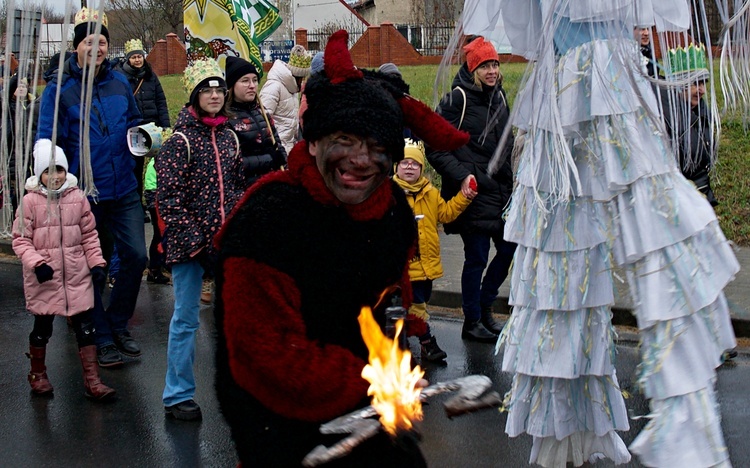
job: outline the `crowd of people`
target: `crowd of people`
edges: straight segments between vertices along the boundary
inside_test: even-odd
[[[362,306],[369,305],[382,325],[386,306],[397,302],[407,309],[406,333],[419,339],[422,365],[445,360],[447,356],[430,328],[428,308],[434,281],[443,275],[438,228],[461,237],[465,256],[461,275],[463,340],[506,345],[503,368],[515,376],[509,399],[509,435],[527,431],[535,437],[534,461],[548,466],[560,461],[550,454],[558,434],[534,432],[528,421],[544,426],[547,414],[530,412],[528,402],[555,392],[545,386],[537,396],[532,380],[565,373],[576,364],[552,359],[540,322],[552,320],[560,333],[576,334],[574,318],[607,322],[604,280],[594,278],[623,254],[614,243],[602,258],[561,234],[571,219],[581,217],[574,204],[549,204],[543,217],[534,194],[548,181],[534,178],[553,170],[538,156],[549,149],[534,121],[519,126],[526,136],[515,141],[499,56],[492,42],[480,36],[466,38],[463,61],[436,111],[412,97],[399,69],[389,62],[375,71],[356,68],[348,52],[346,31],[332,34],[324,52],[314,56],[296,45],[287,61],[276,60],[261,88],[262,71],[243,58],[198,59],[185,69],[183,82],[189,97],[172,127],[164,91],[139,39],[128,41],[124,63],[110,63],[108,19],[84,7],[75,17],[73,52],[45,73],[48,82],[36,107],[39,117],[26,115],[33,97],[26,78],[11,77],[12,119],[37,122],[33,157],[13,228],[13,248],[23,262],[25,299],[34,321],[29,340],[29,381],[33,394],[53,394],[44,358],[55,314],[68,317],[75,333],[84,372],[85,395],[97,401],[111,401],[117,392],[101,382],[99,367],[116,368],[142,353],[130,327],[144,274],[149,282],[174,287],[174,310],[170,321],[163,403],[166,416],[183,420],[201,420],[193,369],[200,305],[215,285],[214,312],[218,331],[216,392],[242,464],[249,466],[296,466],[311,449],[329,439],[318,432],[318,424],[368,404],[367,384],[360,375],[368,355],[356,321]],[[709,183],[716,152],[712,116],[703,99],[708,72],[704,48],[695,43],[658,63],[652,56],[648,28],[634,28],[634,38],[642,53],[642,75],[654,77],[662,69],[667,81],[689,80],[685,87],[654,88],[647,105],[659,101],[674,154],[663,149],[659,162],[681,196],[696,202],[696,187],[714,207],[718,202]],[[355,448],[345,463],[358,466],[425,466],[424,458],[413,440],[395,446],[382,433]],[[605,418],[613,431],[626,428],[624,406],[615,401],[616,376],[604,348],[594,350],[603,363],[590,383],[611,407]],[[172,131],[152,160],[132,156],[127,144],[128,130],[149,123]],[[589,295],[560,289],[544,268],[567,268],[557,261],[569,253],[571,284],[600,288]],[[515,311],[507,324],[496,321],[492,311],[500,288],[510,273]],[[587,200],[608,196],[596,171],[586,181]],[[618,462],[630,457],[612,438],[598,450]],[[724,329],[715,344],[716,356],[735,345]],[[574,48],[589,54],[585,37],[578,44],[554,43],[558,54]],[[442,178],[439,190],[425,174],[428,162]],[[3,126],[15,138],[25,138],[26,127]],[[151,222],[154,234],[147,252],[144,222]],[[104,289],[107,277],[114,278],[107,303]],[[522,161],[517,172],[513,161],[514,146]],[[567,401],[588,406],[577,393]],[[641,441],[636,449],[647,456],[649,448]],[[533,224],[546,216],[553,217],[549,224]],[[701,214],[710,223],[711,207]]]

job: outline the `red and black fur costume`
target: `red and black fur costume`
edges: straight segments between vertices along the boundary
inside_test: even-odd
[[[217,274],[217,294],[215,309],[219,340],[217,348],[217,392],[222,411],[230,426],[240,460],[244,466],[299,466],[304,456],[318,444],[332,445],[342,437],[319,434],[319,425],[369,403],[367,392],[368,384],[360,375],[369,355],[356,320],[363,306],[375,306],[382,292],[394,286],[408,286],[408,261],[414,250],[416,235],[414,216],[402,191],[388,179],[365,201],[355,206],[340,203],[326,186],[305,141],[297,144],[288,158],[288,171],[267,174],[247,191],[216,238],[220,259]],[[420,451],[412,440],[395,445],[384,432],[356,447],[352,454],[327,466],[413,467],[426,465]],[[376,117],[385,129],[371,127],[358,130],[387,147],[394,160],[403,158],[402,127],[414,113],[406,108],[413,106],[430,117],[430,109],[408,96],[393,99],[398,119],[393,125],[398,131],[386,128],[386,119]],[[352,75],[343,78],[347,89],[358,86],[352,80],[364,81],[362,74],[351,73],[352,66],[345,46],[347,37],[340,32],[333,35],[326,49],[326,81],[318,86],[337,86],[337,57],[345,53],[343,70]],[[305,121],[313,133],[304,135],[312,141],[332,130],[327,123],[309,124],[336,111],[316,102],[323,94],[309,96]],[[447,125],[454,133],[440,133],[441,141],[460,146],[467,140],[445,121],[431,122],[420,113],[421,125]],[[374,311],[382,326],[383,306]],[[409,306],[410,291],[404,291],[404,306]],[[314,82],[307,89],[320,90]],[[343,44],[343,52],[333,50]],[[417,321],[408,326],[419,328]]]

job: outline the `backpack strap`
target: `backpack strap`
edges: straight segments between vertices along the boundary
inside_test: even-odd
[[[187,148],[187,153],[188,159],[187,157],[188,162],[190,162],[191,154],[190,148],[189,141],[187,137],[184,133],[177,131],[172,134],[174,135],[180,135],[185,141]]]
[[[236,155],[239,155],[241,152],[240,144],[239,141],[238,136],[234,130],[230,129],[229,131],[231,132],[234,137],[236,144],[237,152],[236,150]]]
[[[464,119],[466,108],[467,103],[466,102],[466,94],[464,90],[460,87],[458,86],[453,89],[455,90],[459,90],[461,93],[463,97],[463,104],[462,111],[459,123],[457,129],[460,129],[463,121]]]

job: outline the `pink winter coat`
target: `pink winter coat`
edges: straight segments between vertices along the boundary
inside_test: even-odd
[[[70,316],[94,308],[94,292],[90,269],[96,266],[105,266],[90,204],[82,191],[74,185],[65,190],[59,200],[48,201],[47,196],[39,191],[31,192],[24,196],[22,205],[18,209],[13,227],[12,247],[23,263],[24,288],[27,310],[36,315],[57,315]],[[45,283],[39,284],[33,269],[46,262],[54,271],[53,278]],[[23,217],[23,230],[21,230],[21,217]]]

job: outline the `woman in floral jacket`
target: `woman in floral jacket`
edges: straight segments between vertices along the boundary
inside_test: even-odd
[[[157,206],[166,226],[163,236],[166,249],[166,263],[171,266],[175,300],[175,307],[170,326],[168,349],[166,383],[163,395],[166,415],[179,419],[194,420],[201,417],[200,407],[194,402],[195,384],[192,366],[195,348],[195,333],[199,325],[199,304],[204,270],[210,269],[214,236],[243,192],[244,185],[238,139],[229,126],[224,104],[227,90],[222,71],[214,60],[202,60],[196,62],[185,70],[185,86],[190,95],[190,101],[180,112],[172,136],[163,146],[155,162],[158,180],[157,193]]]

